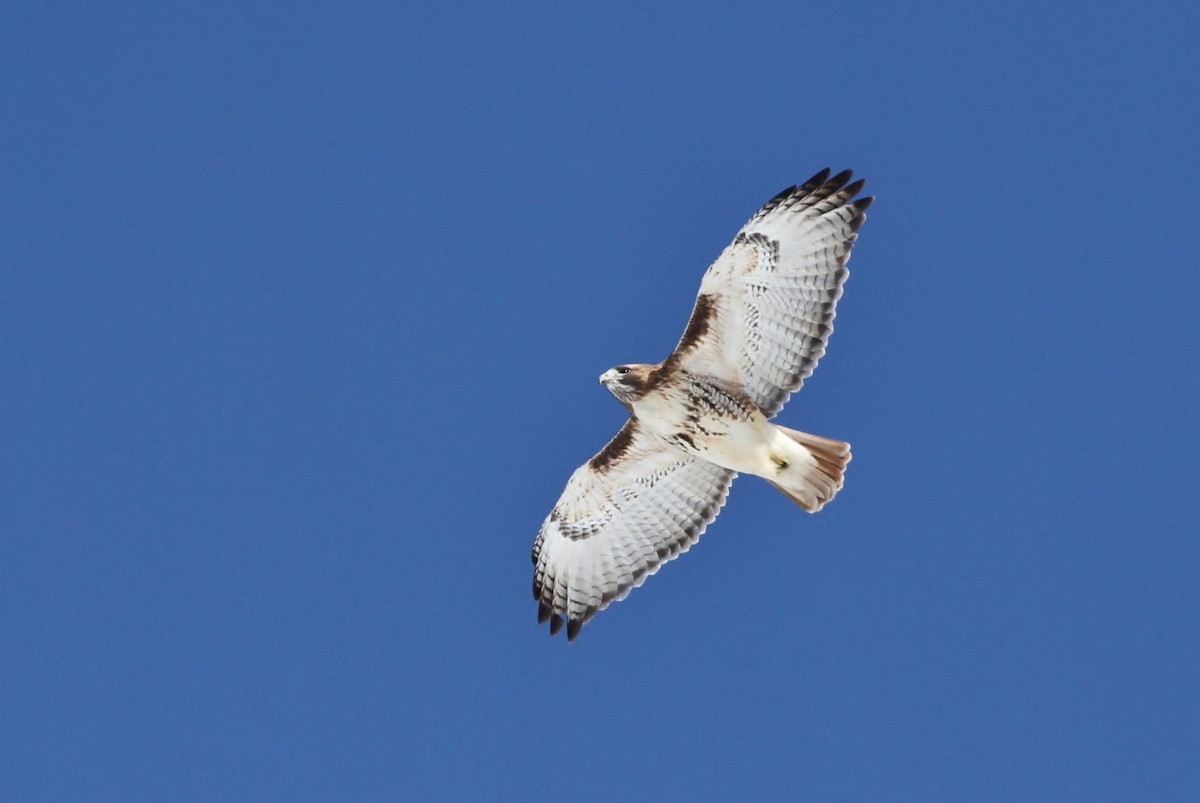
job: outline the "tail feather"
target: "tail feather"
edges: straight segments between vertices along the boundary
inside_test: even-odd
[[[812,462],[790,466],[792,470],[768,480],[774,486],[808,512],[816,512],[832,499],[843,486],[845,468],[851,459],[850,444],[817,436],[776,425],[776,429],[806,450]]]

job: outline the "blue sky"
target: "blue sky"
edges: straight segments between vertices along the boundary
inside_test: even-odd
[[[1200,396],[1200,229],[1197,225],[1200,13],[1192,3],[329,4],[151,3],[11,4],[0,15],[0,188],[0,633],[0,797],[9,800],[709,800],[1189,800],[1200,794],[1197,400]],[[744,477],[699,545],[567,642],[536,627],[528,549],[570,472],[615,433],[625,413],[595,379],[614,363],[660,360],[680,335],[704,268],[762,201],[825,166],[854,168],[877,198],[860,238],[828,356],[779,421],[855,444],[845,491],[819,515],[809,517],[761,481]]]

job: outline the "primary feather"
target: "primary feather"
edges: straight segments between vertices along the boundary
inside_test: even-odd
[[[569,641],[601,609],[624,598],[662,565],[690,547],[718,513],[738,472],[762,476],[807,510],[815,512],[839,491],[850,455],[849,445],[768,423],[812,372],[825,351],[852,247],[872,197],[854,199],[864,185],[845,171],[831,178],[825,169],[803,184],[781,192],[752,217],[705,273],[691,317],[675,350],[658,365],[619,365],[600,379],[632,413],[628,422],[601,451],[573,473],[565,490],[544,523],[533,546],[533,591],[540,623],[549,622],[552,635],[566,624]]]

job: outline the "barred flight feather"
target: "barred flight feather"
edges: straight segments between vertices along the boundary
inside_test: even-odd
[[[761,475],[808,510],[819,510],[842,486],[843,471],[851,457],[848,444],[767,424],[802,385],[825,353],[848,270],[846,266],[872,197],[856,198],[865,184],[848,170],[833,175],[826,168],[802,184],[780,192],[753,215],[704,274],[693,311],[674,351],[658,365],[623,365],[600,377],[632,416],[604,448],[572,474],[563,493],[540,529],[532,551],[537,621],[573,640],[596,613],[626,596],[670,560],[689,549],[718,514],[739,471]]]

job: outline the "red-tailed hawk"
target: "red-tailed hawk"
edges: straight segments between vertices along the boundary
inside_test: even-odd
[[[843,472],[850,459],[850,445],[768,423],[811,373],[824,353],[847,270],[845,266],[872,197],[854,200],[864,185],[847,170],[831,178],[827,168],[803,184],[782,191],[751,218],[705,273],[690,320],[675,350],[662,363],[619,365],[598,378],[631,413],[629,420],[604,448],[572,474],[563,493],[542,526],[533,547],[533,591],[540,624],[549,620],[552,636],[566,623],[569,641],[594,614],[624,597],[667,561],[688,549],[717,515],[738,472],[761,476],[806,510],[815,513],[843,487]]]

